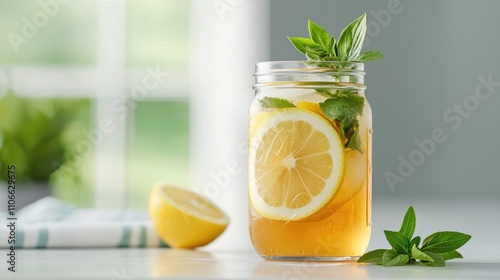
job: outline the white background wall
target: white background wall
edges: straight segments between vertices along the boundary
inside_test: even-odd
[[[190,130],[191,148],[191,187],[210,198],[228,214],[231,222],[224,235],[211,246],[229,249],[250,248],[248,234],[247,181],[247,137],[248,109],[254,94],[252,87],[254,81],[253,74],[255,62],[268,59],[269,44],[268,39],[268,4],[262,1],[200,1],[192,1],[190,55],[190,67],[191,89],[190,98],[191,126]]]

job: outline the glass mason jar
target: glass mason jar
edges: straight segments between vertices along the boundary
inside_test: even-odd
[[[372,136],[372,119],[371,108],[364,95],[364,67],[362,63],[314,61],[257,62],[256,71],[255,97],[249,110],[249,230],[253,245],[258,254],[266,258],[279,259],[330,260],[336,261],[355,260],[365,252],[371,235],[371,201],[372,175],[371,158]]]

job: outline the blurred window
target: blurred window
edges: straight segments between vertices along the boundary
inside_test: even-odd
[[[0,97],[6,96],[10,88],[18,98],[39,102],[64,102],[75,105],[81,104],[78,115],[73,116],[65,137],[72,140],[65,144],[68,151],[58,163],[64,164],[51,177],[54,196],[82,206],[144,208],[147,202],[147,194],[154,181],[164,181],[180,185],[187,184],[188,170],[188,132],[189,114],[187,77],[188,23],[189,1],[161,0],[140,1],[136,0],[82,1],[44,0],[38,1],[19,0],[15,1],[3,1],[0,5],[0,34],[4,38],[0,48]],[[41,157],[47,159],[46,164],[56,167],[48,157]]]

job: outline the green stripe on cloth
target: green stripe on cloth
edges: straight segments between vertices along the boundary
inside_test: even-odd
[[[129,247],[130,240],[131,234],[131,227],[129,226],[124,226],[123,229],[123,234],[121,239],[118,245],[118,247]]]
[[[140,236],[138,248],[139,247],[143,248],[146,247],[147,236],[146,235],[146,228],[143,226],[141,226],[140,231]]]
[[[38,249],[42,249],[47,247],[48,239],[49,235],[48,230],[47,228],[41,228],[39,231],[38,241],[36,247]]]

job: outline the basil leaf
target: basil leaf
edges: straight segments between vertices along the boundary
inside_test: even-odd
[[[338,48],[338,55],[341,61],[351,61],[357,59],[361,51],[365,36],[366,32],[366,13],[356,19],[347,26],[342,32],[340,36],[337,44]]]
[[[385,230],[384,232],[386,237],[386,238],[391,246],[396,252],[401,253],[410,253],[411,250],[409,246],[410,246],[410,241],[407,237],[402,234],[398,232]]]
[[[342,120],[347,116],[351,121],[356,119],[356,114],[362,114],[364,103],[364,98],[360,96],[355,94],[340,96],[333,97],[326,100],[322,103],[320,103],[321,108],[323,111],[329,118]]]
[[[423,260],[433,262],[435,261],[429,256],[423,252],[419,250],[416,246],[417,245],[413,245],[412,249],[411,250],[411,254],[412,258],[419,260]]]
[[[310,38],[288,37],[296,49],[303,54],[305,54],[310,60],[337,61],[367,62],[383,58],[382,54],[377,51],[369,51],[361,54],[361,50],[366,32],[366,14],[363,15],[353,21],[344,29],[339,37],[338,41],[336,41],[334,36],[330,36],[326,29],[320,26],[311,20],[308,21],[308,29]],[[312,49],[316,46],[321,48],[321,52],[311,53],[312,52],[306,53],[306,45]]]
[[[380,254],[382,254],[382,266],[398,266],[412,263],[418,260],[425,265],[437,267],[444,267],[447,259],[464,258],[459,252],[451,248],[457,248],[469,241],[472,236],[458,232],[437,232],[431,235],[424,240],[422,249],[417,248],[422,238],[416,236],[411,241],[401,232],[409,232],[415,230],[406,231],[412,226],[403,226],[399,232],[389,231],[384,231],[387,239],[393,249],[389,250],[381,249],[372,251],[362,256],[358,262],[368,262],[380,264]],[[410,205],[404,220],[411,221],[415,213]],[[411,225],[411,222],[406,222],[407,225]]]
[[[357,60],[363,62],[367,62],[376,60],[383,59],[383,56],[381,52],[377,51],[369,51],[367,52],[362,53],[358,56]]]
[[[305,54],[308,60],[320,60],[320,56],[322,56],[318,52],[313,50],[307,46],[306,45],[306,49]]]
[[[287,100],[273,97],[266,97],[260,100],[259,100],[263,108],[284,108],[295,107],[295,105]]]
[[[320,46],[322,46],[324,50],[328,50],[330,45],[330,36],[328,32],[322,27],[318,25],[311,20],[308,20],[308,28],[310,36],[310,37],[314,42]]]
[[[306,46],[311,48],[316,47],[321,47],[315,43],[312,39],[307,38],[295,37],[291,37],[289,36],[288,38],[297,50],[303,54],[306,54]]]
[[[321,46],[317,45],[312,45],[310,46],[306,46],[306,52],[307,50],[315,52],[319,54],[324,53],[322,54],[326,54],[326,52]]]
[[[382,260],[382,264],[384,267],[395,266],[402,266],[408,263],[410,257],[406,254],[399,254],[396,252],[392,250],[387,250],[383,255]]]
[[[424,252],[445,253],[456,250],[462,246],[470,240],[471,236],[467,234],[464,234],[459,232],[447,231],[437,232],[425,238],[423,242],[421,250]]]
[[[399,233],[403,234],[405,236],[409,239],[411,239],[415,231],[416,225],[416,217],[413,206],[410,206],[407,211],[404,217],[402,225],[399,231]]]
[[[366,32],[366,13],[351,22],[342,32],[337,42],[334,36],[330,36],[326,29],[320,26],[311,20],[308,21],[308,27],[310,38],[292,37],[287,37],[298,51],[306,56],[307,60],[316,62],[319,67],[337,69],[341,69],[346,67],[347,62],[351,61],[356,62],[365,62],[382,58],[381,53],[377,51],[367,52],[360,54]],[[344,147],[353,150],[357,150],[362,153],[361,142],[359,138],[357,115],[354,113],[343,110],[335,113],[339,118],[334,118],[336,123],[340,125],[342,137],[344,138]],[[334,97],[321,90],[317,90],[318,93],[326,97]],[[358,114],[362,114],[363,103],[362,101]],[[340,79],[342,75],[331,75],[334,77]],[[342,96],[339,89],[335,95]],[[354,78],[351,82],[358,82]],[[320,63],[316,61],[323,61],[326,63]],[[332,63],[329,61],[336,61]]]
[[[413,247],[413,245],[417,246],[417,249],[420,244],[421,238],[418,236],[415,237],[410,241],[410,247]]]
[[[335,59],[333,60],[337,60],[336,57],[337,57],[337,53],[336,44],[334,36],[331,36],[329,45],[328,49],[329,51]]]
[[[359,135],[359,130],[356,130],[349,138],[347,144],[346,143],[347,148],[351,148],[350,149],[359,151],[360,153],[364,153],[363,152],[361,145],[361,141]]]
[[[382,259],[382,263],[385,267],[387,263],[391,261],[399,255],[396,251],[392,250],[388,250],[383,254]]]
[[[369,263],[382,264],[382,258],[385,252],[390,250],[384,249],[378,249],[366,253],[358,259],[357,263]]]
[[[443,253],[439,254],[444,258],[445,262],[447,260],[449,260],[457,258],[463,258],[463,256],[457,251],[452,251],[445,253]]]
[[[427,252],[426,255],[433,259],[433,262],[422,262],[429,266],[439,267],[443,267],[445,266],[445,262],[444,258],[440,255],[432,252]]]
[[[337,121],[340,125],[342,137],[346,139],[345,147],[362,152],[360,139],[358,129],[359,125],[357,117],[362,114],[364,105],[364,98],[354,93],[346,92],[338,92],[337,95],[330,98],[321,103],[320,102],[320,107],[326,116]]]

